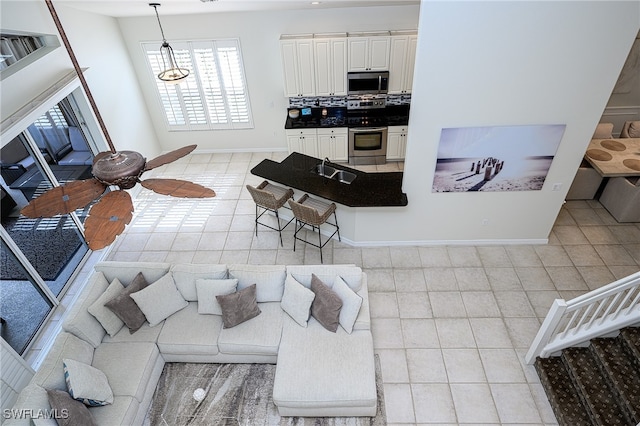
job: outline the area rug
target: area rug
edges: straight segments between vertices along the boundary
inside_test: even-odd
[[[38,219],[28,219],[21,217],[20,219],[14,218],[9,218],[2,222],[11,237],[45,281],[55,281],[58,276],[82,244],[78,231],[67,223],[67,217],[61,217]],[[3,280],[26,280],[26,274],[22,269],[3,249],[0,254],[1,261],[0,274]]]
[[[378,409],[376,417],[347,417],[325,418],[295,417],[280,417],[272,399],[272,393],[276,366],[269,364],[209,364],[187,363],[166,363],[144,422],[144,426],[216,425],[271,426],[275,425],[300,426],[339,426],[343,425],[358,426],[386,426],[386,418],[379,360],[376,354],[376,379],[378,402]],[[206,395],[200,403],[194,399],[194,391],[199,388],[205,389]]]

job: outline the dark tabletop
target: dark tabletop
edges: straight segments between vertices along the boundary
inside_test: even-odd
[[[354,173],[358,177],[350,184],[346,184],[314,174],[312,170],[316,165],[322,163],[321,159],[294,152],[280,163],[266,159],[251,169],[251,173],[271,181],[347,206],[358,207],[406,206],[408,202],[406,194],[402,192],[403,172],[386,172],[368,173],[360,171],[336,163],[328,163],[332,167]]]

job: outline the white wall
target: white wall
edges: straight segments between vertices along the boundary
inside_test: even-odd
[[[89,68],[85,76],[116,149],[133,149],[150,158],[161,152],[143,98],[116,20],[112,18],[58,5],[53,2],[81,68]],[[7,117],[46,89],[74,68],[65,49],[62,45],[57,50],[2,81],[2,118]],[[2,0],[2,30],[15,30],[40,33],[58,34],[44,1],[10,1]]]
[[[162,6],[158,10],[164,31],[169,42],[181,40],[221,38],[240,38],[253,115],[255,129],[226,131],[168,132],[164,118],[155,89],[155,78],[148,69],[140,45],[144,41],[156,41],[160,39],[160,31],[155,17],[135,17],[118,19],[163,150],[175,149],[186,144],[198,144],[198,150],[255,150],[286,149],[284,125],[288,100],[284,96],[279,40],[281,34],[359,31],[370,30],[417,29],[419,6],[404,6],[400,7],[376,7],[333,9],[310,11],[243,12],[237,13],[167,16],[162,14]]]
[[[422,1],[420,12],[419,37],[403,186],[409,201],[407,208],[376,211],[357,210],[356,241],[388,241],[461,242],[546,241],[590,138],[604,108],[638,29],[640,21],[640,4],[636,2],[587,1],[583,2],[451,2]],[[566,124],[566,130],[542,190],[521,192],[431,193],[441,128],[496,125],[521,125],[525,124]],[[561,191],[551,191],[552,183],[562,183]]]

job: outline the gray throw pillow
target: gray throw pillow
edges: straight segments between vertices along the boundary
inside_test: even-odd
[[[336,332],[339,325],[339,319],[342,306],[342,302],[339,296],[326,285],[314,274],[312,274],[311,285],[311,290],[315,293],[315,297],[311,306],[311,314],[323,327],[332,332]]]
[[[146,320],[145,315],[130,295],[130,294],[141,290],[145,288],[149,285],[142,273],[138,273],[132,282],[122,291],[116,296],[104,305],[115,313],[125,324],[128,327],[131,335],[140,329]]]
[[[73,399],[67,392],[60,390],[47,390],[47,394],[50,405],[54,412],[58,414],[56,420],[60,426],[97,426],[96,422],[89,410],[82,402]]]
[[[216,298],[221,307],[223,323],[223,328],[231,328],[259,315],[261,312],[257,304],[256,293],[256,283],[237,292],[227,295],[217,295]]]

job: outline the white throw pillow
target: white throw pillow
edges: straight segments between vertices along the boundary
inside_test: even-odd
[[[197,291],[198,305],[198,314],[209,314],[222,315],[222,309],[216,298],[217,295],[227,295],[236,292],[238,280],[236,279],[197,279],[195,283]]]
[[[310,314],[311,305],[315,297],[315,293],[297,281],[289,274],[287,274],[285,281],[283,294],[281,304],[281,308],[293,319],[300,325],[306,328]]]
[[[113,403],[114,399],[113,393],[106,376],[101,370],[86,364],[70,359],[64,358],[63,363],[64,373],[68,391],[71,397],[89,406],[101,406]]]
[[[124,287],[116,277],[102,295],[100,295],[96,301],[87,308],[88,312],[97,319],[108,334],[112,337],[124,326],[124,322],[110,309],[103,305],[112,299],[124,289]]]
[[[357,294],[346,284],[342,278],[338,276],[335,278],[332,290],[336,293],[343,303],[339,318],[339,322],[348,334],[352,333],[354,325],[363,302],[363,299]]]
[[[151,327],[155,326],[174,313],[186,307],[188,303],[178,290],[175,284],[171,273],[168,273],[160,279],[141,290],[130,295],[136,303],[147,319]]]
[[[173,276],[176,286],[186,301],[198,301],[196,283],[196,279],[223,279],[227,278],[227,264],[176,264],[171,267],[171,272]]]

